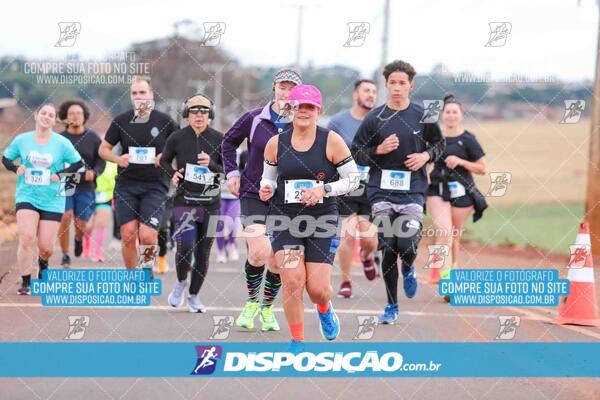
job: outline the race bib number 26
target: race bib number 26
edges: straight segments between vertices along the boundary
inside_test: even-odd
[[[300,199],[302,195],[302,189],[311,189],[319,186],[323,186],[323,181],[313,180],[303,180],[285,180],[285,197],[284,199],[286,204],[300,203]],[[323,198],[318,202],[323,204]]]

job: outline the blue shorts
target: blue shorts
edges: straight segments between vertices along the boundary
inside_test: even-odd
[[[96,208],[95,193],[94,191],[78,191],[76,190],[74,194],[66,197],[65,208],[65,212],[73,210],[75,217],[83,221],[88,222],[92,216]]]

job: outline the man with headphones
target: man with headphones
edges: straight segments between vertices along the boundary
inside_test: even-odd
[[[221,145],[223,134],[209,126],[209,120],[214,118],[214,104],[208,96],[198,93],[185,100],[182,117],[188,119],[190,125],[175,132],[168,138],[159,163],[171,177],[171,181],[176,187],[172,214],[175,225],[174,235],[177,244],[176,261],[177,283],[168,296],[169,305],[180,308],[184,302],[184,294],[187,284],[188,270],[192,271],[189,289],[188,308],[190,312],[205,312],[205,308],[198,295],[208,269],[210,251],[215,238],[207,232],[211,218],[218,218],[220,210],[220,183],[218,177],[223,171],[221,156]],[[176,169],[172,164],[175,159]]]

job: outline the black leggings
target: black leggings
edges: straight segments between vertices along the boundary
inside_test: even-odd
[[[379,237],[379,246],[382,251],[382,272],[386,288],[388,303],[393,304],[397,304],[397,293],[399,273],[397,259],[400,257],[403,272],[407,273],[413,264],[417,254],[417,248],[421,238],[422,223],[415,219],[407,215],[394,213],[390,217],[392,227],[398,218],[402,218],[401,231],[396,232],[392,235],[388,232],[380,232]]]
[[[158,231],[159,256],[162,257],[166,255],[168,249],[167,247],[169,231],[169,227],[162,229]]]
[[[202,209],[198,207],[194,212],[189,208],[179,209],[175,216],[176,226],[175,235],[177,246],[176,256],[175,254],[177,275],[179,282],[187,280],[187,273],[191,268],[192,274],[189,292],[192,296],[199,292],[207,273],[209,261],[210,251],[214,241],[214,237],[207,237],[207,232],[209,224],[209,213],[206,212],[205,217],[196,219],[196,216],[207,211]],[[192,255],[194,258],[194,263],[192,267]]]

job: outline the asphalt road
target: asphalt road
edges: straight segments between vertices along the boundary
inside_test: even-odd
[[[214,398],[285,399],[365,399],[374,398],[425,399],[548,399],[600,399],[600,379],[466,379],[412,378],[384,379],[380,378],[314,379],[283,378],[255,379],[183,378],[179,379],[27,378],[23,379],[0,379],[0,399],[189,399]],[[153,298],[151,306],[143,308],[93,308],[41,307],[39,297],[17,297],[16,241],[0,245],[0,276],[9,271],[0,284],[0,341],[64,342],[69,329],[69,316],[89,316],[89,324],[81,341],[102,342],[206,342],[212,334],[215,326],[213,317],[237,316],[245,300],[245,284],[242,273],[243,261],[215,264],[213,251],[209,274],[201,292],[201,297],[208,310],[207,314],[191,314],[186,308],[174,309],[167,304],[167,295],[177,279],[173,270],[160,276],[163,281],[163,294],[158,298]],[[371,338],[357,338],[361,318],[380,315],[385,304],[384,286],[381,278],[368,283],[357,264],[353,274],[354,298],[333,300],[342,325],[339,341],[356,342],[367,340],[382,342],[494,342],[499,332],[499,316],[519,316],[522,320],[512,341],[553,342],[600,341],[600,329],[548,324],[556,312],[554,308],[477,307],[454,307],[444,303],[436,294],[436,288],[423,282],[429,272],[417,267],[420,284],[416,297],[409,300],[400,293],[400,319],[394,326],[377,326]],[[485,251],[475,247],[466,249],[462,257],[464,267],[507,268],[548,268],[555,260],[540,262],[534,258],[498,251]],[[248,331],[233,327],[224,341],[289,341],[289,336],[279,299],[274,310],[283,329],[279,332]],[[106,248],[109,261],[101,264],[81,259],[74,260],[72,268],[122,268],[120,252]],[[315,310],[306,297],[305,333],[307,341],[321,341]],[[334,267],[333,280],[335,292],[338,288],[341,276]],[[426,261],[423,248],[415,265],[423,266]],[[59,260],[56,254],[51,260],[51,267],[58,267]],[[60,362],[60,360],[31,360],[35,362]],[[169,253],[170,265],[174,264],[174,255]],[[243,245],[240,239],[239,246],[243,258]]]

